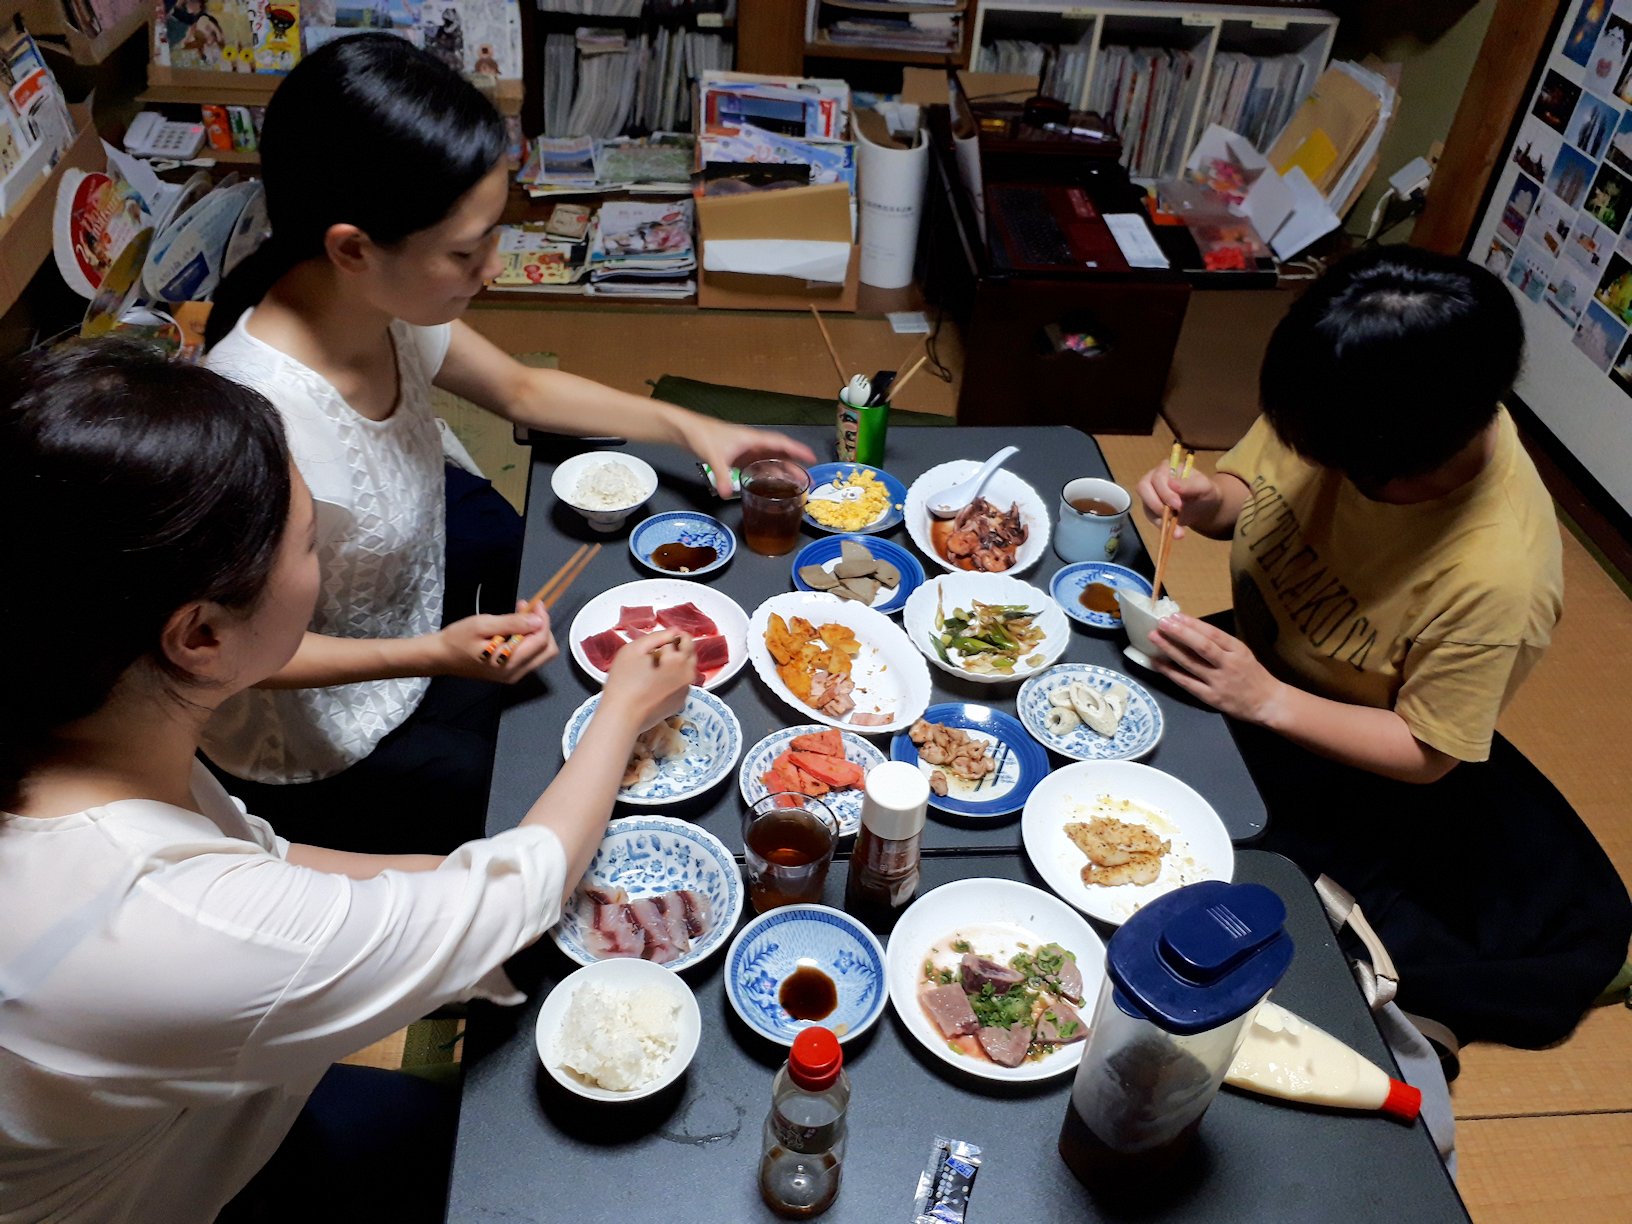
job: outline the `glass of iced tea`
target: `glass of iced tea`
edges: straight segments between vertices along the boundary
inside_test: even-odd
[[[781,556],[793,551],[798,543],[805,498],[810,486],[809,474],[796,464],[785,460],[769,459],[754,462],[741,471],[744,540],[751,550],[762,555]]]
[[[761,913],[783,905],[821,902],[827,872],[840,836],[840,825],[828,807],[817,798],[791,793],[771,793],[750,806],[744,818],[744,836],[749,896],[755,911]]]

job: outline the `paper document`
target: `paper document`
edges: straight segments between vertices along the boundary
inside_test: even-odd
[[[856,116],[857,153],[860,201],[860,282],[889,290],[911,284],[928,169],[928,144],[920,137],[910,149],[891,137],[881,117],[871,111],[859,111]]]
[[[1341,221],[1317,188],[1300,167],[1293,167],[1282,178],[1291,191],[1294,206],[1292,214],[1269,242],[1277,258],[1284,260],[1294,257],[1318,239],[1338,227]]]
[[[1169,267],[1169,262],[1147,227],[1143,218],[1136,214],[1105,214],[1104,219],[1124,258],[1130,267],[1164,269]]]
[[[791,277],[807,281],[834,284],[845,282],[851,249],[848,243],[789,239],[712,239],[703,243],[704,269],[710,272],[732,272]]]

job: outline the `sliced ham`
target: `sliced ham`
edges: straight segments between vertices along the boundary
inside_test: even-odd
[[[819,732],[807,733],[794,738],[790,744],[790,750],[795,751],[843,758],[845,754],[841,733],[836,729],[829,728]]]
[[[697,665],[703,672],[715,672],[727,665],[729,661],[729,644],[722,635],[713,634],[695,638],[693,644],[696,655]]]
[[[892,713],[884,712],[862,712],[851,715],[850,722],[855,726],[883,726],[893,721],[894,717]]]
[[[958,984],[952,983],[923,991],[920,995],[921,1005],[945,1038],[949,1039],[974,1033],[981,1026],[966,996]]]
[[[620,616],[615,628],[628,634],[645,634],[656,628],[658,624],[656,614],[651,606],[620,607]]]
[[[583,639],[580,645],[591,666],[600,671],[607,671],[615,655],[626,643],[625,639],[614,630],[608,630]]]
[[[718,625],[692,603],[688,602],[682,604],[656,610],[656,618],[664,627],[681,631],[695,638],[719,633]]]

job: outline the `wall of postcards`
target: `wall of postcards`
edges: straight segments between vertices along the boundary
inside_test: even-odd
[[[1505,159],[1469,255],[1505,279],[1517,297],[1526,322],[1527,361],[1517,389],[1524,400],[1626,508],[1632,508],[1632,480],[1625,475],[1632,458],[1632,0],[1571,0]]]

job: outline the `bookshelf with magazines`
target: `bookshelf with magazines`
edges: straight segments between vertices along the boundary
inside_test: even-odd
[[[44,50],[61,52],[80,66],[94,67],[101,64],[146,25],[151,8],[149,0],[15,0],[0,7],[6,23],[10,24],[13,13],[20,14],[30,32]]]
[[[970,66],[976,72],[1042,74],[1043,92],[1080,109],[1096,111],[1110,120],[1124,140],[1123,162],[1137,181],[1151,181],[1175,174],[1207,125],[1217,121],[1265,148],[1316,82],[1329,58],[1339,19],[1322,9],[1193,3],[1070,3],[1057,0],[980,0],[974,19]]]

